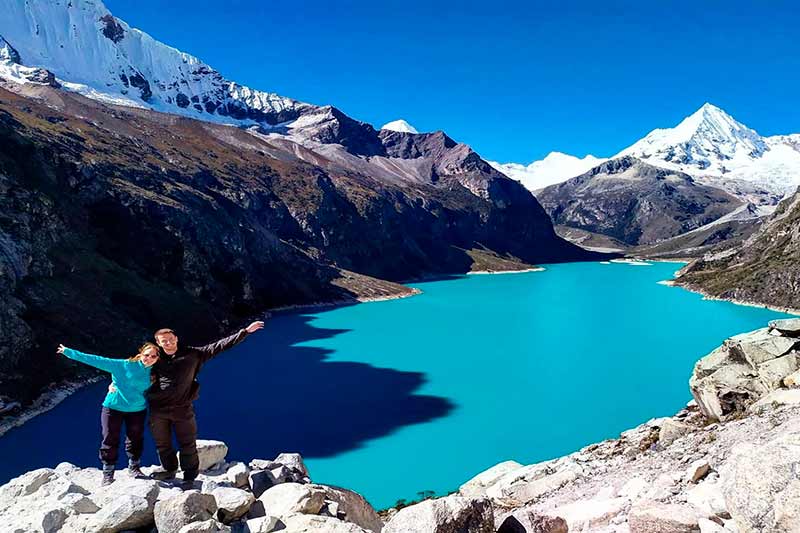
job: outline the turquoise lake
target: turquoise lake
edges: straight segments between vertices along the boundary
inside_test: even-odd
[[[271,458],[282,450],[302,452],[315,482],[340,485],[360,492],[377,508],[389,507],[401,498],[414,499],[421,490],[445,494],[478,473],[502,461],[512,459],[525,464],[561,456],[656,417],[672,415],[691,398],[687,385],[694,363],[731,335],[762,327],[771,319],[788,316],[769,310],[704,299],[699,295],[656,282],[671,279],[680,264],[659,262],[646,267],[623,264],[577,263],[548,265],[543,272],[497,275],[471,275],[440,281],[410,284],[424,292],[411,298],[274,316],[264,329],[239,346],[211,361],[200,374],[201,397],[196,406],[201,438],[225,440],[230,446],[229,459]],[[53,409],[0,438],[0,483],[34,467],[53,466],[63,460],[95,467],[99,435],[99,413],[105,382],[84,388]],[[151,441],[146,459],[155,460]]]

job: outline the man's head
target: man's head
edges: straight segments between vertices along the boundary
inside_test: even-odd
[[[174,355],[178,348],[178,337],[176,336],[174,331],[168,328],[163,328],[156,331],[154,335],[156,342],[167,355]]]

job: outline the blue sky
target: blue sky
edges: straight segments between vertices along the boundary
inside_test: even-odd
[[[377,125],[402,117],[421,131],[445,130],[454,139],[470,144],[487,159],[528,163],[554,150],[580,155],[610,156],[657,127],[671,127],[709,100],[763,135],[800,132],[800,8],[789,2],[692,1],[586,2],[428,2],[386,0],[325,2],[233,0],[104,0],[114,15],[175,47],[196,55],[231,79],[250,86],[316,104],[332,104],[353,117]]]

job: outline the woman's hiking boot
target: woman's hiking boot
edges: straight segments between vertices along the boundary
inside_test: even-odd
[[[167,480],[175,478],[176,474],[177,474],[177,470],[166,470],[162,468],[164,467],[159,467],[151,473],[151,478],[155,480]]]
[[[102,471],[102,477],[101,486],[107,486],[114,482],[115,465],[105,465],[104,463]]]
[[[128,466],[129,474],[135,479],[147,479],[148,477],[143,473],[141,469],[141,465],[140,461],[130,460]]]

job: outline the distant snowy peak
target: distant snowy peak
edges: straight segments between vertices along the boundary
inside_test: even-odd
[[[263,123],[272,124],[296,118],[301,110],[312,106],[271,93],[254,90],[226,79],[218,72],[195,57],[165,45],[113,16],[100,0],[0,0],[0,76],[22,83],[37,82],[48,71],[66,88],[102,100],[186,115],[205,120],[242,123]]]
[[[406,121],[402,119],[399,119],[385,124],[379,129],[386,130],[416,134],[420,132]]]
[[[652,158],[680,166],[682,171],[690,168],[711,175],[724,175],[737,166],[760,157],[769,149],[764,139],[753,130],[740,123],[721,109],[707,102],[697,111],[685,119],[674,128],[654,130],[645,137],[630,147],[622,151],[618,156],[629,155],[647,159]]]
[[[607,159],[589,155],[581,158],[555,151],[549,153],[543,160],[535,161],[527,165],[515,163],[507,163],[489,162],[493,167],[502,172],[507,176],[520,182],[532,192],[554,184],[560,183],[579,175],[605,162]]]
[[[736,180],[750,182],[769,191],[782,194],[795,190],[800,183],[800,135],[790,135],[763,137],[714,105],[707,103],[672,129],[655,129],[645,137],[614,157],[630,155],[640,158],[654,165],[681,171],[709,180],[720,179],[719,186],[730,190],[730,184]]]

